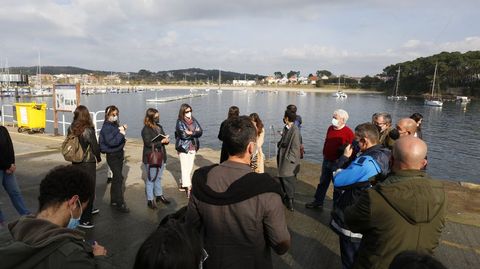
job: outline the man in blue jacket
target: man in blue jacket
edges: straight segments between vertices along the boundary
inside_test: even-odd
[[[344,210],[349,206],[355,203],[362,192],[371,187],[372,183],[384,180],[390,171],[390,165],[389,165],[391,154],[390,150],[379,143],[379,132],[375,125],[368,123],[358,125],[355,129],[355,139],[354,144],[361,153],[348,167],[336,173],[334,180],[334,188],[340,194],[334,201],[334,207],[332,213],[331,228],[339,235],[342,265],[343,269],[352,268],[363,235],[358,233],[353,233],[345,223],[344,218]],[[350,145],[345,148],[344,157],[351,157],[354,148]]]

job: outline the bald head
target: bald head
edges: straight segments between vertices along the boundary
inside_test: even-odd
[[[413,136],[404,136],[397,140],[396,141],[393,148],[393,158],[394,156],[393,170],[409,170],[407,169],[419,170],[426,166],[427,160],[426,162],[427,147],[426,143],[422,140]]]
[[[405,136],[409,136],[409,135],[413,136],[416,132],[417,126],[416,122],[412,119],[408,118],[403,118],[399,120],[396,126],[396,129],[399,131],[400,137]]]

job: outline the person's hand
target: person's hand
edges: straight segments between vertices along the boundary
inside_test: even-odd
[[[15,172],[16,168],[15,164],[11,164],[10,169],[9,167],[6,171],[7,174],[13,174]]]
[[[119,127],[120,133],[124,135],[125,137],[126,133],[124,129],[122,129],[120,128],[122,127]]]
[[[351,157],[353,153],[353,149],[351,144],[350,144],[345,147],[343,155],[348,158],[350,158]]]
[[[128,125],[127,124],[123,124],[122,126],[125,131],[128,129]]]
[[[192,131],[188,130],[185,131],[187,135],[191,135],[194,133]]]
[[[107,255],[107,251],[104,247],[100,245],[95,241],[92,247],[93,249],[93,255],[96,256],[105,256]]]
[[[162,145],[163,144],[168,144],[169,142],[169,138],[167,137],[161,140]]]

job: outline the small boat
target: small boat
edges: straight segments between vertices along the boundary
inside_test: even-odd
[[[400,73],[400,68],[399,66],[397,73],[397,77],[395,86],[394,93],[393,95],[387,97],[387,99],[396,101],[401,100],[407,100],[407,96],[399,95],[398,94],[399,83]]]
[[[435,68],[432,86],[431,95],[426,97],[424,101],[424,104],[428,106],[441,107],[443,106],[443,102],[441,98],[440,97],[435,95],[435,82],[436,80],[438,61],[435,66]]]
[[[210,88],[207,88],[206,87],[205,92],[209,92],[210,90]]]
[[[303,96],[307,94],[302,90],[300,91],[299,92],[298,90],[297,95]]]
[[[216,94],[221,94],[223,91],[220,89],[219,88],[216,92],[218,93]]]
[[[456,102],[463,103],[468,103],[472,100],[466,96],[456,96]]]
[[[341,91],[337,91],[337,92],[332,94],[333,97],[340,98],[346,98],[348,97],[347,94]]]

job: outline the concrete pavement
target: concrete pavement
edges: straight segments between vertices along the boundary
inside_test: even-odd
[[[138,248],[145,238],[154,230],[161,219],[166,215],[174,212],[187,204],[185,193],[178,191],[176,179],[180,178],[180,165],[173,145],[167,146],[168,160],[163,179],[164,193],[172,202],[169,206],[160,205],[158,211],[147,208],[144,190],[144,175],[141,160],[142,145],[140,141],[129,139],[126,148],[126,163],[124,169],[126,180],[126,201],[131,210],[129,214],[118,213],[109,207],[109,190],[110,186],[106,184],[107,172],[105,160],[97,167],[97,198],[96,205],[101,212],[93,217],[95,228],[86,231],[86,240],[95,240],[106,247],[119,268],[131,268]],[[304,163],[297,183],[295,212],[286,211],[287,220],[292,237],[292,248],[287,254],[280,257],[273,254],[274,268],[341,268],[339,253],[338,238],[329,228],[331,200],[328,200],[324,211],[305,209],[304,204],[311,201],[317,182],[320,171],[320,165]],[[50,169],[58,165],[67,164],[59,151],[63,137],[54,137],[47,135],[37,135],[19,134],[10,129],[15,148],[17,168],[16,176],[27,205],[34,213],[37,208],[38,187],[41,180]],[[449,268],[476,268],[480,262],[480,227],[453,222],[447,222],[440,245],[436,252],[435,256]],[[220,152],[204,148],[200,150],[195,161],[195,167],[208,165],[218,161]],[[0,193],[0,202],[7,221],[17,218],[17,214],[3,189]],[[266,161],[266,171],[275,174],[274,162]],[[331,197],[331,191],[327,194]]]

